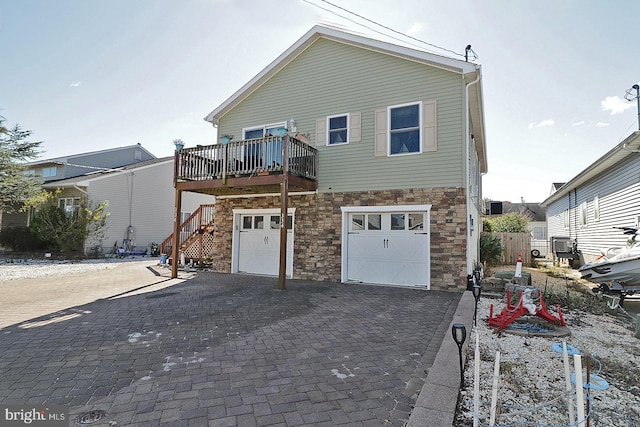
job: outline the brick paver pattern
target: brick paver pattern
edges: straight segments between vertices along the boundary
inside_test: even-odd
[[[145,293],[133,292],[106,297],[0,328],[0,403],[69,404],[72,418],[91,410],[105,410],[106,418],[90,425],[189,426],[334,426],[339,425],[402,426],[408,418],[428,370],[447,331],[460,294],[391,287],[288,280],[286,291],[278,290],[276,278],[199,272],[191,279]],[[32,301],[46,300],[48,293],[41,291]],[[91,280],[83,285],[92,288]]]

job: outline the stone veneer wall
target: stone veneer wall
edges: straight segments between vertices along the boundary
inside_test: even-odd
[[[294,279],[341,282],[341,233],[342,219],[341,206],[378,206],[432,204],[430,229],[431,239],[431,289],[461,292],[466,289],[466,200],[464,189],[454,188],[436,188],[340,193],[325,193],[298,195],[290,193],[289,208],[295,208],[294,251]],[[217,199],[214,225],[217,238],[214,244],[213,267],[215,271],[230,272],[231,264],[233,209],[263,209],[280,207],[279,196]]]

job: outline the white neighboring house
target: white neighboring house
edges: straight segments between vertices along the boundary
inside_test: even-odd
[[[150,245],[155,242],[159,244],[173,232],[175,201],[175,190],[173,186],[174,156],[145,161],[122,167],[93,172],[73,178],[43,184],[43,188],[53,191],[58,188],[62,190],[59,201],[59,206],[71,208],[78,204],[83,195],[96,204],[108,200],[107,210],[109,214],[103,242],[88,240],[85,244],[85,254],[99,245],[104,253],[113,252],[116,245],[121,248],[127,248],[137,252],[148,251]],[[182,221],[204,204],[214,204],[215,197],[197,193],[185,193],[182,200],[181,217]]]
[[[563,185],[541,204],[547,208],[548,235],[551,239],[561,237],[577,241],[577,247],[582,255],[582,262],[589,262],[595,260],[608,247],[625,245],[628,237],[615,227],[638,227],[640,223],[640,146],[640,131],[636,131],[569,181]]]

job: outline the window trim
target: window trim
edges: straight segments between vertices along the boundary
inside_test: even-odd
[[[350,141],[350,113],[344,113],[340,114],[331,115],[326,117],[326,146],[336,146],[348,144]],[[331,138],[330,137],[332,130],[330,124],[331,119],[335,118],[339,118],[342,117],[346,117],[346,128],[338,128],[333,130],[334,132],[339,131],[346,131],[346,141],[335,143],[330,143]]]
[[[57,176],[57,166],[49,166],[51,167],[46,167],[42,169],[42,176],[46,178],[50,177],[54,177]]]
[[[72,214],[76,212],[80,209],[81,199],[80,197],[75,197],[62,197],[58,198],[58,208],[62,209],[67,215]]]
[[[563,228],[565,229],[569,229],[570,227],[570,213],[569,209],[565,209],[567,210],[564,210],[562,215],[563,223]]]
[[[387,156],[390,157],[420,154],[423,152],[423,101],[416,101],[407,103],[393,105],[387,107],[387,128],[386,132],[387,142]],[[403,131],[417,129],[418,133],[418,141],[419,145],[417,151],[402,153],[403,152],[395,153],[391,153],[391,137],[393,129],[391,123],[391,113],[392,109],[395,109],[414,105],[418,105],[418,123],[417,127],[407,128],[402,128]]]
[[[595,195],[593,199],[594,219],[594,221],[598,222],[600,219],[600,205],[599,196]]]
[[[579,208],[579,225],[583,227],[587,226],[588,224],[588,214],[587,201],[584,201],[580,203]]]
[[[260,129],[262,130],[262,136],[257,138],[264,138],[266,133],[267,129],[275,129],[280,127],[287,128],[287,121],[278,122],[261,125],[251,126],[242,128],[242,141],[247,139],[245,136],[247,131],[252,131]],[[255,138],[249,138],[252,139],[257,139]]]

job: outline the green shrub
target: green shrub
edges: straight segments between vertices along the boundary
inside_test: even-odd
[[[0,231],[0,246],[2,246],[16,252],[28,252],[44,248],[47,246],[39,238],[33,235],[28,227],[13,227]]]
[[[483,220],[483,228],[485,231],[502,232],[528,232],[528,228],[529,220],[527,216],[516,212],[511,212],[498,217],[489,218],[485,218],[486,224]]]
[[[500,262],[503,250],[501,244],[500,239],[494,236],[490,233],[483,233],[480,237],[480,258],[481,262],[489,266],[498,264]]]

